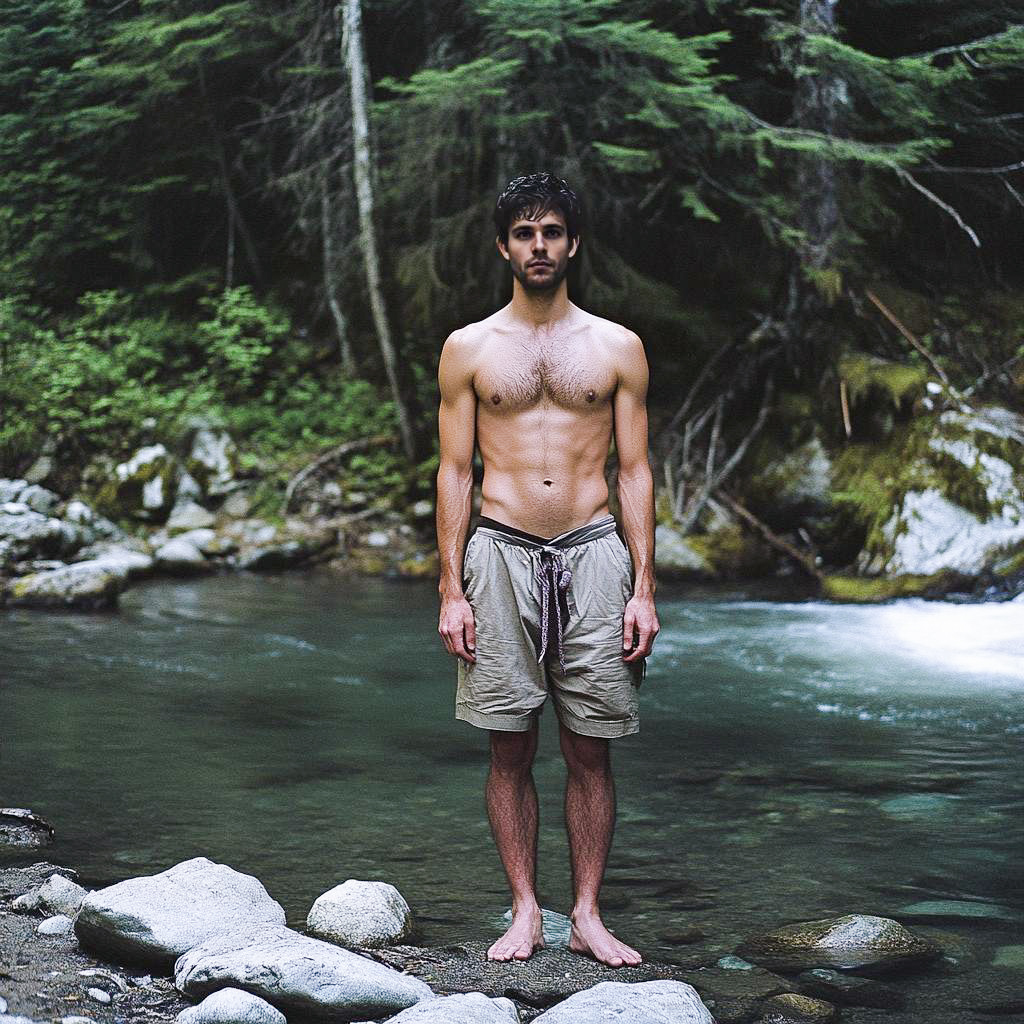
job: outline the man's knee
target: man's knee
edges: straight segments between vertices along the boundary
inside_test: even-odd
[[[609,741],[604,738],[579,735],[562,726],[560,730],[560,744],[569,772],[610,774],[611,770]]]
[[[494,730],[490,731],[491,743],[491,766],[493,770],[504,772],[526,771],[531,768],[537,747],[537,731],[535,726],[525,732],[510,732]]]

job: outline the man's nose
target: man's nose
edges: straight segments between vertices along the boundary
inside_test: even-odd
[[[534,237],[533,244],[533,251],[542,251],[546,249],[546,240],[542,232],[537,232]]]

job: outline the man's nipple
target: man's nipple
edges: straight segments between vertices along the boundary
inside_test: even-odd
[[[501,398],[499,394],[495,393],[491,396],[491,403],[495,405],[500,404]]]

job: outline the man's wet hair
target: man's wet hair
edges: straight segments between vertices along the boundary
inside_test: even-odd
[[[537,219],[549,212],[556,211],[564,217],[569,243],[573,242],[579,235],[582,210],[578,196],[566,181],[548,172],[540,172],[512,179],[498,198],[494,213],[494,221],[498,237],[507,244],[511,224],[518,218]]]

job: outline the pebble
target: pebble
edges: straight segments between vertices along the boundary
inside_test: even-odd
[[[753,969],[753,965],[747,961],[737,956],[729,955],[719,959],[715,965],[721,968],[732,970],[743,970],[747,971]]]
[[[67,915],[56,915],[46,919],[39,924],[36,930],[38,934],[51,936],[68,934],[73,931],[73,922]]]
[[[1024,968],[1024,945],[1005,945],[996,948],[992,965],[996,967]]]
[[[102,1004],[109,1004],[112,998],[108,992],[98,988],[90,988],[87,990],[90,998]]]
[[[8,1005],[5,999],[0,995],[0,1014],[6,1014],[7,1009]]]
[[[67,1016],[60,1019],[59,1024],[95,1024],[92,1018],[90,1018],[83,1016]]]

